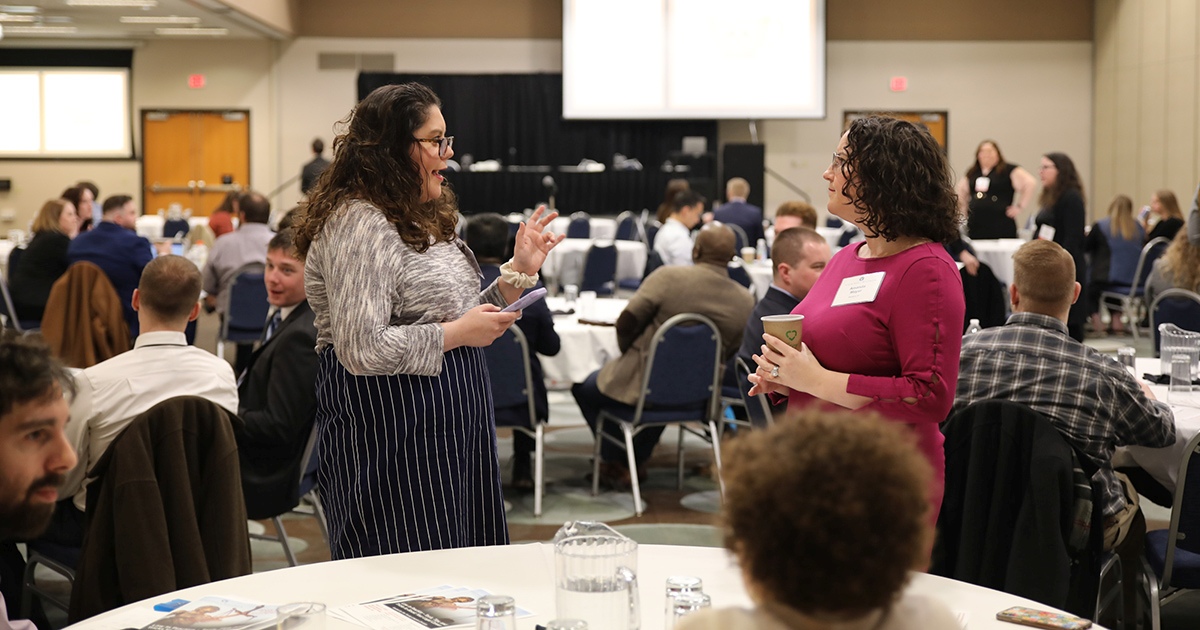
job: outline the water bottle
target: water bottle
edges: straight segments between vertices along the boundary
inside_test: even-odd
[[[756,255],[758,260],[765,260],[767,257],[767,247],[765,239],[759,237],[756,244]]]
[[[974,319],[974,318],[969,321],[969,324],[965,335],[971,335],[980,332],[982,329],[979,319]]]

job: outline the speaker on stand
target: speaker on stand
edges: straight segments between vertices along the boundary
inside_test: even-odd
[[[726,184],[731,178],[741,177],[749,183],[750,191],[747,202],[762,209],[764,201],[765,145],[761,144],[738,144],[730,143],[723,146],[722,155],[721,176],[718,185],[718,192],[722,202],[726,201],[724,197]]]

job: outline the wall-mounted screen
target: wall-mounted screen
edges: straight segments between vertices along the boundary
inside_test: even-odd
[[[132,158],[132,140],[130,128],[129,73],[128,69],[60,69],[0,68],[0,158]]]
[[[563,51],[564,117],[570,119],[720,119],[821,118],[825,117],[825,0],[673,0],[564,0]]]

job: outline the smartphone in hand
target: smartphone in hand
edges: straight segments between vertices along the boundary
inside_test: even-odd
[[[544,286],[531,291],[524,295],[514,302],[503,308],[501,312],[512,312],[522,310],[538,300],[542,299],[547,294],[547,290]]]
[[[1011,623],[1054,630],[1083,630],[1089,628],[1093,625],[1092,621],[1085,619],[1065,614],[1046,611],[1042,611],[1024,607],[1012,607],[997,613],[997,619]]]

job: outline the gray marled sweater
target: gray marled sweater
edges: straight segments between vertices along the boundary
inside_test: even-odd
[[[334,212],[312,244],[305,264],[305,284],[308,300],[315,314],[318,352],[332,344],[342,365],[354,375],[381,375],[406,374],[437,377],[441,371],[444,338],[441,323],[456,320],[471,308],[483,303],[507,306],[496,283],[479,292],[480,271],[474,257],[462,241],[434,244],[422,255],[406,245],[380,210],[365,201],[355,200]]]

